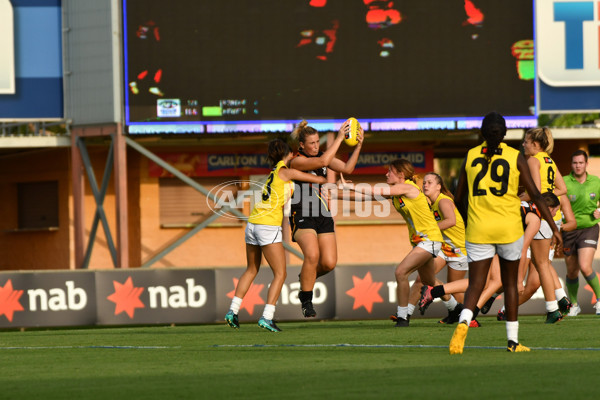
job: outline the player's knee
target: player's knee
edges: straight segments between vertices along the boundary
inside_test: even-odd
[[[285,281],[287,274],[285,270],[281,271],[274,272],[272,273],[274,274],[273,281]]]
[[[322,261],[320,265],[321,268],[320,269],[324,272],[328,272],[332,271],[335,267],[336,266],[336,262],[333,260],[324,260],[326,261]]]

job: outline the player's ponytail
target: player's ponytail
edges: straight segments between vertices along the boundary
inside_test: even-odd
[[[294,140],[300,143],[305,143],[306,137],[314,134],[318,134],[317,130],[309,126],[305,119],[296,125],[290,136]]]
[[[540,128],[534,128],[530,129],[526,132],[525,137],[528,137],[531,141],[539,144],[541,149],[548,154],[552,153],[554,146],[554,142],[553,137],[551,131],[548,127],[544,127]]]

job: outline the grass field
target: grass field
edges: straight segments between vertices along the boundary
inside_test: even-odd
[[[455,326],[438,325],[434,319],[414,318],[409,328],[394,328],[392,321],[319,321],[278,323],[283,332],[275,334],[261,330],[254,324],[242,324],[241,330],[234,330],[223,324],[212,325],[9,331],[0,332],[0,399],[15,399],[202,399],[225,398],[251,399],[376,398],[430,399],[595,398],[600,357],[600,316],[586,315],[566,319],[554,325],[545,325],[541,316],[528,316],[520,318],[520,342],[532,348],[532,353],[507,353],[505,324],[490,317],[479,317],[482,327],[470,329],[464,354],[449,356],[447,347]]]

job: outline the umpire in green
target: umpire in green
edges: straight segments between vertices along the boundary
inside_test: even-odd
[[[569,296],[573,305],[568,316],[575,316],[582,311],[577,302],[577,294],[579,287],[579,279],[578,275],[580,271],[594,292],[597,300],[594,306],[596,314],[600,316],[600,285],[599,280],[592,267],[593,260],[597,247],[599,235],[600,209],[598,205],[600,198],[600,178],[587,173],[588,155],[584,150],[577,150],[572,154],[571,161],[572,172],[564,178],[567,189],[567,194],[573,210],[577,224],[577,229],[569,232],[563,232],[564,251],[567,268],[566,284]]]

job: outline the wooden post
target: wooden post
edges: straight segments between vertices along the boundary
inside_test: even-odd
[[[114,156],[115,190],[116,212],[117,242],[117,248],[118,254],[117,258],[118,268],[129,268],[128,206],[127,177],[127,146],[123,135],[122,126],[119,122],[117,126],[117,132],[113,135]]]
[[[79,139],[78,130],[74,129],[71,133],[71,164],[72,182],[74,238],[73,237],[74,247],[74,269],[81,268],[84,259],[85,237],[84,194],[84,172],[83,165],[77,142]]]

